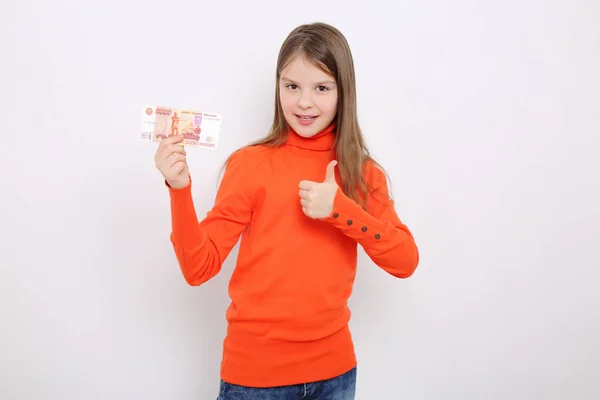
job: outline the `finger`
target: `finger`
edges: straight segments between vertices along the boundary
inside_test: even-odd
[[[167,158],[168,164],[167,162],[168,167],[172,167],[179,162],[187,163],[186,162],[186,157],[181,154],[177,153],[173,153]]]
[[[300,189],[309,190],[317,186],[318,184],[317,182],[309,181],[302,181],[299,183],[299,187]]]
[[[185,156],[179,153],[172,153],[168,155],[167,155],[164,160],[161,161],[160,164],[164,168],[170,168],[176,163],[181,161],[185,161]]]
[[[171,156],[170,155],[174,153],[178,153],[184,155],[184,156],[187,154],[183,146],[181,146],[174,144],[169,144],[164,147],[157,156],[157,157],[159,161],[165,159],[166,159]]]
[[[306,199],[301,199],[300,202],[303,207],[304,208],[308,207],[308,200]]]
[[[184,140],[184,136],[182,135],[173,135],[162,140],[161,142],[165,142],[168,144],[173,144],[182,142]]]
[[[172,144],[174,145],[170,145],[168,148],[171,152],[178,153],[185,155],[187,154],[184,147],[176,144]]]
[[[309,198],[310,190],[300,189],[299,194],[300,197],[306,199],[308,199]]]
[[[161,140],[158,147],[158,152],[160,152],[166,148],[173,144],[180,143],[185,138],[181,135],[176,135],[174,136],[168,137]],[[180,144],[179,147],[183,147]]]
[[[160,140],[159,147],[165,147],[174,144],[182,144],[183,140],[185,139],[183,135],[174,135],[162,139]]]
[[[179,161],[179,162],[174,165],[173,167],[178,174],[186,170],[187,168],[187,164],[188,163]]]
[[[335,183],[335,165],[336,167],[338,161],[334,160],[329,163],[327,167],[326,172],[325,182]]]

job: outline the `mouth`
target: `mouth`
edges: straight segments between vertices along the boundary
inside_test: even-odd
[[[312,125],[318,116],[311,115],[307,115],[295,114],[296,117],[299,124],[306,127]]]
[[[299,120],[307,122],[314,121],[318,116],[311,115],[307,115],[295,114],[295,115]]]

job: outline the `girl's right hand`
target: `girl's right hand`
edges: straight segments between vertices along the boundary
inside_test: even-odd
[[[186,159],[186,153],[182,142],[184,138],[183,135],[176,135],[161,140],[155,155],[155,164],[157,168],[171,187],[176,189],[185,187],[190,183],[190,179],[188,167]]]

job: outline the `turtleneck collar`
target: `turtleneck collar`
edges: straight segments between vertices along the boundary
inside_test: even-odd
[[[322,151],[328,151],[333,148],[335,137],[335,123],[332,123],[326,128],[312,137],[306,138],[299,135],[295,130],[290,127],[286,144],[297,147],[309,150]]]

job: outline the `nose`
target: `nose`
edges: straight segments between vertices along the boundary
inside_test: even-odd
[[[298,99],[297,106],[303,109],[308,109],[312,108],[314,104],[313,102],[312,95],[310,91],[302,91]]]

